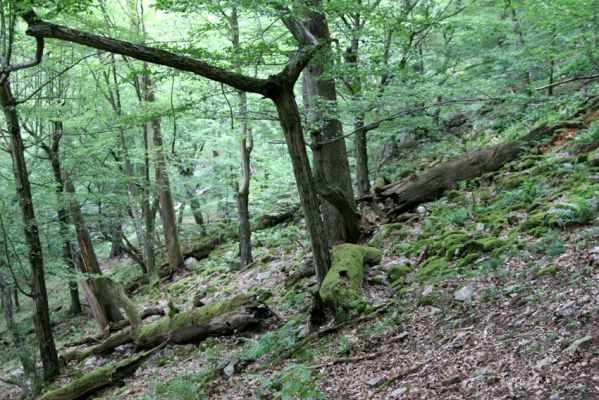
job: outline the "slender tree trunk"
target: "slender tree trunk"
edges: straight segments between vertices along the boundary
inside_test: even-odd
[[[17,196],[22,213],[25,237],[28,249],[28,255],[32,276],[32,295],[35,309],[34,316],[34,325],[44,371],[44,379],[51,380],[59,373],[60,366],[50,323],[50,319],[46,286],[44,274],[43,255],[35,215],[25,157],[25,153],[15,99],[11,91],[9,80],[6,76],[0,86],[0,104],[6,119],[8,132],[10,136],[10,145]]]
[[[186,193],[187,199],[189,203],[195,223],[201,227],[202,233],[205,229],[205,222],[201,210],[201,206],[194,189],[190,187],[186,187]]]
[[[315,268],[318,285],[322,283],[330,265],[330,257],[327,238],[320,212],[320,206],[314,184],[301,126],[301,119],[292,86],[288,87],[282,87],[277,96],[272,99],[275,103],[291,159],[299,194],[311,240]]]
[[[143,132],[144,154],[144,171],[142,195],[142,213],[145,226],[143,244],[143,255],[147,270],[147,275],[152,276],[155,272],[155,252],[154,241],[155,219],[156,214],[152,206],[150,196],[151,189],[150,174],[149,147],[148,129],[144,126]]]
[[[308,106],[313,116],[313,126],[312,130],[314,175],[317,187],[324,186],[336,187],[337,193],[346,199],[333,202],[326,199],[322,202],[323,218],[329,243],[341,242],[356,242],[360,234],[357,217],[355,213],[355,205],[345,139],[340,138],[343,134],[341,123],[337,117],[337,105],[335,81],[323,77],[326,67],[326,62],[332,57],[328,44],[323,47],[322,52],[317,55],[304,70],[304,91]],[[317,11],[308,11],[309,30],[317,39],[326,43],[330,43],[330,34],[325,16]],[[321,0],[308,0],[308,4],[314,6],[319,5]],[[339,209],[340,207],[349,208],[350,211]]]
[[[239,114],[241,122],[241,129],[240,152],[242,177],[241,183],[236,185],[237,189],[236,197],[238,214],[237,215],[240,249],[240,258],[242,266],[246,266],[253,262],[252,253],[251,234],[249,210],[249,193],[251,173],[250,164],[250,156],[253,149],[253,139],[248,120],[248,107],[247,96],[244,91],[238,91],[239,110]],[[239,22],[237,8],[233,7],[231,15],[229,19],[232,36],[233,49],[237,54],[240,50],[240,37]],[[239,60],[237,60],[237,71],[240,72],[241,68]]]
[[[74,200],[70,200],[70,205],[71,217],[76,229],[78,242],[85,270],[88,274],[99,277],[102,275],[92,241],[88,231],[79,205]],[[110,291],[106,290],[102,287],[102,281],[99,279],[94,279],[93,284],[94,294],[103,309],[107,322],[117,322],[124,318],[115,304],[113,298],[110,298]],[[65,192],[74,195],[75,191],[74,187],[68,175],[65,173],[63,178],[64,184]],[[105,325],[102,318],[97,318],[97,322],[101,329],[105,329]]]
[[[163,227],[167,250],[167,254],[171,273],[178,269],[183,268],[184,262],[179,243],[175,212],[174,207],[167,170],[167,162],[163,147],[163,142],[161,132],[161,123],[159,117],[153,117],[148,124],[148,130],[152,137],[155,164],[154,164],[156,183],[160,201],[161,214],[163,223]],[[155,102],[155,96],[152,82],[147,70],[147,66],[144,66],[145,72],[139,76],[139,83],[144,102]]]
[[[68,226],[68,212],[65,208],[64,195],[64,183],[63,183],[59,149],[60,141],[62,136],[63,126],[61,120],[54,122],[54,130],[52,133],[52,145],[43,147],[47,154],[51,164],[54,178],[57,203],[59,206],[57,211],[59,226],[59,234],[62,244],[62,253],[63,261],[70,271],[76,272],[71,256]],[[71,303],[70,312],[73,316],[82,313],[77,281],[72,278],[69,282],[69,288]]]

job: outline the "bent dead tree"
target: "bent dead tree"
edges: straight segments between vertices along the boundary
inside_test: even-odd
[[[37,38],[51,38],[70,42],[130,57],[147,62],[170,67],[195,74],[227,85],[242,91],[259,94],[273,101],[276,107],[291,159],[297,186],[311,241],[318,284],[322,283],[328,269],[330,258],[323,222],[321,217],[317,195],[314,186],[301,123],[301,119],[293,90],[298,77],[320,46],[318,42],[302,23],[291,16],[288,11],[284,10],[281,20],[300,45],[295,54],[287,63],[282,71],[265,79],[250,77],[215,66],[202,61],[146,46],[100,36],[68,28],[40,20],[32,10],[22,15],[28,25],[27,34]]]

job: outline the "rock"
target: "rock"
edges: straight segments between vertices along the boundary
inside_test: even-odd
[[[444,386],[445,385],[452,385],[458,383],[462,380],[462,377],[459,375],[453,375],[446,378],[443,381]]]
[[[297,334],[298,338],[298,339],[302,339],[308,336],[310,332],[310,329],[309,324],[303,324],[299,329]]]
[[[423,297],[427,297],[431,295],[433,291],[433,285],[426,285],[421,295]]]
[[[271,275],[271,271],[265,271],[260,273],[256,275],[256,280],[261,281],[263,281],[269,279]]]
[[[391,339],[391,342],[397,343],[402,342],[406,339],[409,335],[407,331],[403,331],[397,336]]]
[[[549,358],[545,358],[540,360],[534,365],[536,366],[533,368],[539,372],[542,372],[546,367],[552,363],[552,360]]]
[[[191,271],[195,270],[196,266],[197,268],[198,263],[196,259],[192,257],[188,257],[184,262],[184,268]]]
[[[373,378],[368,381],[367,380],[367,385],[372,388],[375,388],[383,384],[386,380],[387,379],[386,376],[382,375]]]
[[[93,356],[89,358],[84,362],[84,366],[87,367],[91,367],[95,365],[97,361],[95,356]]]
[[[442,312],[442,310],[440,308],[434,307],[430,307],[430,311],[428,315],[431,316],[432,316],[443,313]]]
[[[394,266],[401,265],[403,264],[410,265],[410,260],[404,257],[400,257],[400,258],[393,260],[387,263],[383,266],[383,269],[386,271],[393,267]]]
[[[231,377],[235,372],[235,360],[233,360],[223,369],[223,373],[228,377]]]
[[[427,212],[426,208],[422,206],[418,206],[416,210],[421,216],[426,216]]]
[[[402,395],[407,392],[407,388],[405,387],[401,387],[397,389],[396,389],[390,393],[390,398],[394,398],[392,399],[398,398]]]
[[[475,290],[475,288],[474,284],[469,284],[454,293],[454,299],[460,301],[465,301],[469,299],[471,297]]]
[[[595,340],[593,336],[588,335],[575,341],[567,348],[562,352],[569,354],[570,355],[574,355],[578,349],[586,346],[590,344]]]
[[[482,223],[478,223],[476,226],[476,231],[477,233],[481,233],[484,232],[485,228],[484,224]]]

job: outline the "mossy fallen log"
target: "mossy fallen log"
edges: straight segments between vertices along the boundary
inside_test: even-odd
[[[361,290],[364,268],[364,264],[376,263],[380,261],[382,254],[380,250],[372,247],[363,246],[352,244],[343,244],[332,247],[332,262],[331,267],[324,279],[319,291],[320,296],[326,304],[335,308],[342,306],[347,306],[361,297]]]
[[[564,122],[549,126],[543,124],[532,130],[526,135],[516,140],[486,148],[473,150],[439,165],[418,175],[377,188],[374,194],[361,199],[367,202],[382,202],[387,199],[393,200],[395,206],[386,214],[391,218],[413,209],[422,203],[435,200],[445,193],[457,187],[460,181],[470,180],[486,173],[497,171],[504,165],[514,160],[522,154],[536,147],[542,141],[552,137],[556,131],[565,128],[577,129],[585,127],[584,123],[576,122]]]
[[[110,354],[115,348],[124,344],[133,342],[138,349],[150,348],[166,340],[176,344],[199,342],[211,336],[225,336],[254,328],[272,315],[260,297],[248,295],[239,295],[234,298],[215,302],[162,318],[157,321],[143,324],[112,336],[96,345],[81,351],[73,351],[61,355],[61,360],[65,363],[72,361],[81,361],[93,355]]]
[[[125,360],[107,365],[81,377],[62,387],[48,392],[42,396],[42,400],[72,400],[89,398],[93,394],[112,385],[120,383],[135,372],[139,366],[153,354],[165,346],[166,341],[155,348],[133,356]]]
[[[134,334],[134,340],[137,348],[149,348],[165,340],[179,344],[198,342],[212,336],[232,335],[238,332],[245,331],[256,327],[271,315],[269,310],[262,301],[253,296],[240,295],[231,299],[219,301],[163,318],[155,322],[142,325]]]

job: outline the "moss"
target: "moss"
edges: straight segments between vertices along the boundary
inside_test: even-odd
[[[161,319],[155,322],[145,324],[138,328],[136,335],[138,341],[143,343],[154,339],[157,337],[168,334],[169,331],[182,329],[186,327],[206,325],[216,316],[235,310],[251,298],[245,295],[239,295],[232,299],[214,302],[192,310],[175,314],[171,317]]]
[[[401,278],[401,277],[394,280],[390,283],[390,287],[394,288],[398,287],[403,286],[405,282],[404,278]]]
[[[390,281],[394,281],[405,276],[406,275],[411,272],[411,268],[409,265],[405,264],[400,264],[402,265],[396,265],[391,268],[388,272],[387,274]]]
[[[521,232],[526,232],[532,230],[530,229],[536,228],[545,224],[546,212],[542,211],[529,215],[528,218],[519,224],[519,228]]]
[[[508,190],[515,189],[519,187],[524,183],[526,179],[523,175],[519,174],[516,174],[509,176],[502,179],[498,182],[497,187],[498,189],[503,190]]]
[[[385,284],[385,280],[383,276],[377,275],[379,276],[376,276],[371,279],[371,283],[374,285],[383,285]]]
[[[444,275],[444,274],[448,267],[448,262],[443,258],[436,257],[432,257],[427,260],[422,266],[416,275],[416,278],[423,279]]]
[[[471,253],[467,255],[456,264],[456,267],[460,269],[468,266],[480,257],[480,255],[482,254],[474,252],[476,253]]]
[[[537,277],[541,277],[547,275],[551,275],[557,273],[558,270],[556,266],[552,265],[539,269],[536,273]]]
[[[599,149],[598,149],[593,152],[589,153],[586,159],[587,164],[592,167],[599,167]]]
[[[351,244],[342,244],[333,247],[332,254],[332,262],[331,267],[324,280],[320,288],[319,293],[324,302],[330,304],[337,306],[360,297],[360,288],[362,283],[364,263],[372,263],[380,261],[382,255],[381,251],[375,248]]]
[[[452,190],[448,192],[446,196],[448,200],[449,200],[456,203],[465,203],[467,200],[465,195],[461,192],[457,190]]]
[[[500,247],[506,244],[506,241],[502,239],[492,238],[484,238],[482,239],[477,239],[468,241],[464,246],[464,251],[468,253],[475,252],[488,252]]]

